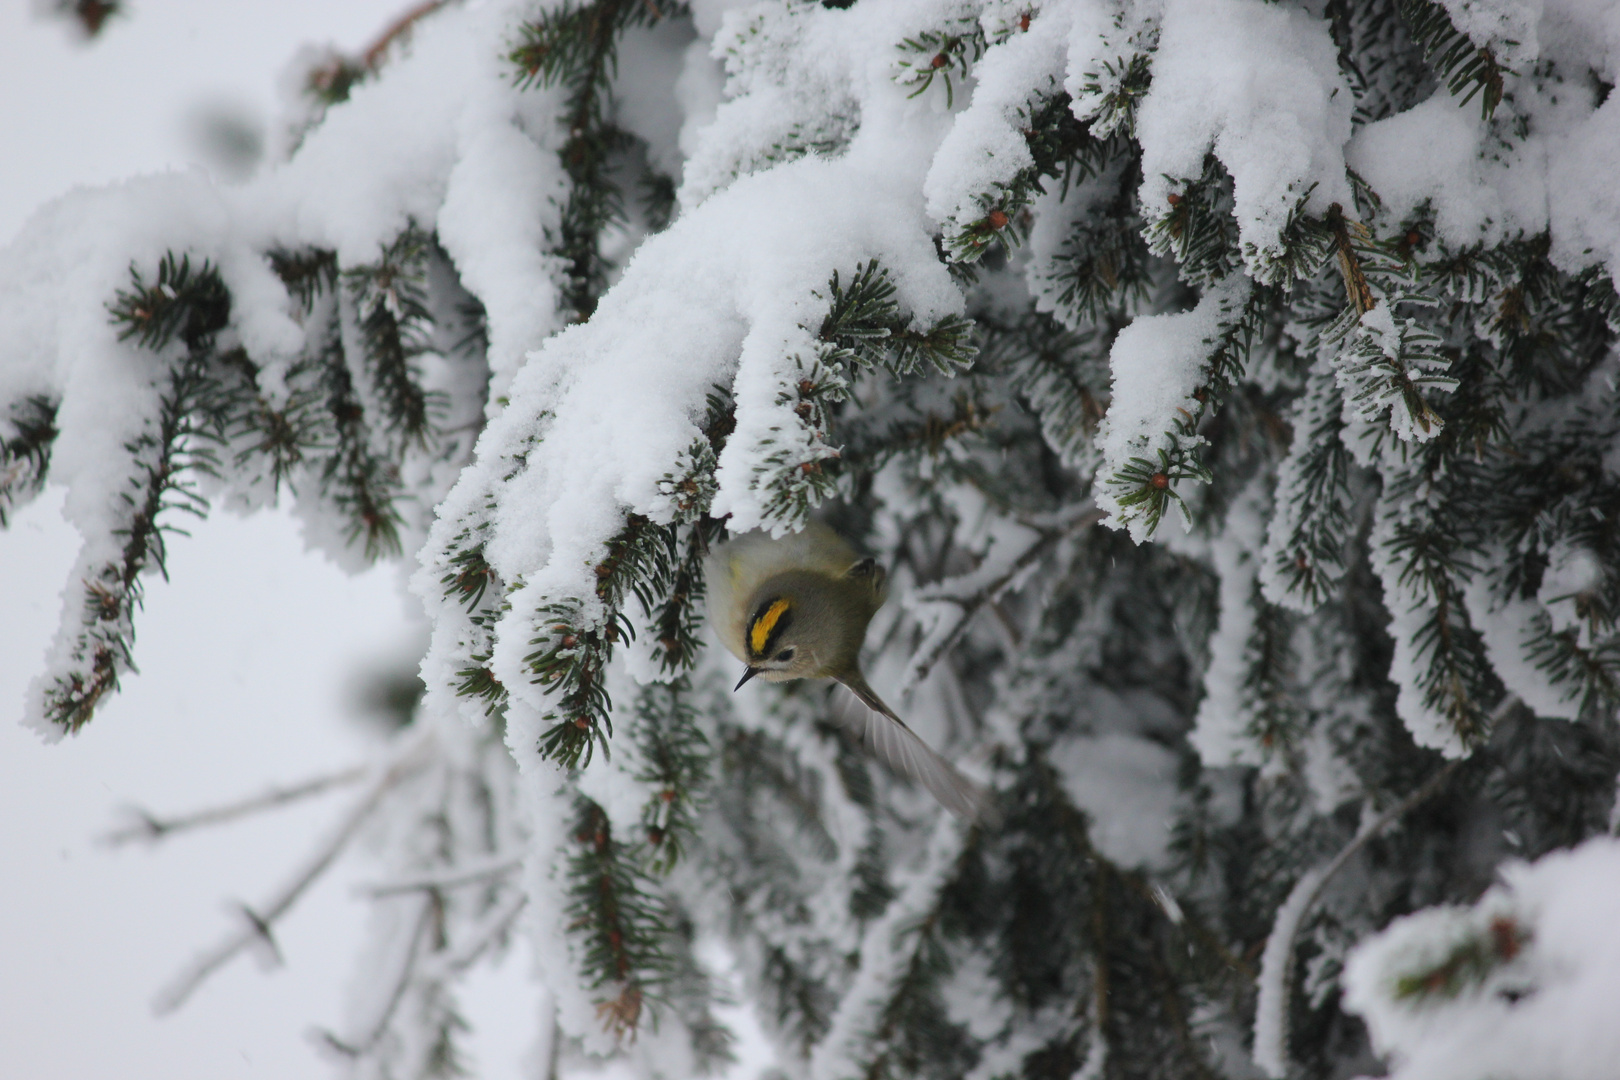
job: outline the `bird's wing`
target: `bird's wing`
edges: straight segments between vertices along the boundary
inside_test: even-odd
[[[979,818],[987,808],[988,796],[984,789],[964,776],[899,719],[858,674],[839,680],[865,707],[863,716],[845,716],[845,721],[860,732],[867,747],[890,768],[921,783],[943,806],[958,817],[970,822]]]

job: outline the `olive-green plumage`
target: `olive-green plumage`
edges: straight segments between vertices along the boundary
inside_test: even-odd
[[[747,666],[738,688],[757,676],[773,683],[802,678],[831,678],[849,689],[871,712],[861,725],[867,744],[892,767],[919,780],[950,810],[969,819],[978,813],[984,799],[979,789],[924,743],[868,685],[858,663],[869,623],[887,597],[887,573],[870,558],[862,558],[828,527],[813,522],[801,532],[777,539],[758,532],[745,534],[715,549],[708,559],[709,618],[723,644]]]

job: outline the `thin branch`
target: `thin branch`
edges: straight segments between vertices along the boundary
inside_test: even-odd
[[[137,819],[134,823],[106,834],[100,838],[100,843],[113,847],[139,840],[154,843],[174,833],[229,821],[319,795],[335,788],[350,785],[365,778],[370,770],[363,765],[286,787],[273,787],[261,794],[241,801],[170,818],[160,818],[139,807],[128,807],[125,811]]]
[[[379,898],[419,890],[445,889],[504,876],[521,867],[523,857],[520,853],[492,855],[486,859],[446,868],[439,872],[401,878],[391,881],[359,884],[355,888],[355,893],[373,898]]]
[[[1466,759],[1453,758],[1398,803],[1367,825],[1324,866],[1304,873],[1278,910],[1262,956],[1254,1031],[1253,1061],[1273,1080],[1278,1080],[1287,1075],[1290,979],[1296,938],[1303,921],[1334,876],[1360,851],[1389,826],[1440,790]],[[1489,721],[1492,728],[1522,703],[1517,695],[1508,694],[1493,711]]]
[[[443,7],[447,0],[425,0],[404,12],[385,28],[375,41],[362,54],[361,63],[366,70],[375,71],[379,66],[390,45],[411,30],[417,21]]]
[[[405,940],[405,945],[390,992],[374,1022],[366,1026],[366,1033],[358,1039],[343,1039],[327,1029],[318,1030],[317,1036],[323,1044],[347,1058],[356,1059],[370,1052],[381,1039],[405,995],[416,969],[416,964],[421,942],[431,924],[435,906],[430,896],[424,894],[419,900],[419,909],[410,934]]]
[[[300,871],[259,908],[242,908],[252,914],[241,928],[229,933],[214,946],[204,951],[154,999],[153,1007],[156,1014],[163,1015],[178,1009],[201,983],[235,956],[255,943],[269,940],[273,925],[329,867],[389,792],[426,765],[426,757],[433,740],[430,734],[414,740],[395,756],[329,837],[312,853]]]
[[[522,890],[512,889],[500,903],[491,908],[469,932],[467,939],[455,948],[437,953],[431,959],[429,978],[446,978],[460,973],[476,961],[494,944],[504,938],[526,905],[528,897]]]
[[[956,644],[981,609],[995,605],[1032,565],[1044,556],[1062,539],[1097,524],[1107,515],[1088,505],[1071,514],[1054,520],[1020,522],[1036,534],[1027,546],[1008,562],[988,560],[975,570],[919,591],[917,603],[954,606],[955,611],[942,614],[915,653],[903,678],[901,693],[906,695],[924,680],[937,662]]]

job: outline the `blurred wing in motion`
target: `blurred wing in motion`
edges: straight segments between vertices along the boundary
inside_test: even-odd
[[[947,809],[962,820],[972,822],[980,818],[989,804],[988,794],[982,787],[965,777],[907,726],[871,689],[859,674],[838,680],[865,706],[864,710],[845,710],[841,718],[846,725],[859,730],[868,749],[893,770],[919,782]]]

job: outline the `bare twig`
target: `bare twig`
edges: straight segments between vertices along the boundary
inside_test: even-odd
[[[1062,539],[1098,523],[1106,515],[1088,504],[1067,515],[1049,520],[1020,522],[1034,534],[1027,546],[1010,560],[981,566],[975,570],[919,591],[916,602],[932,606],[951,605],[956,609],[941,615],[912,658],[902,682],[902,694],[908,693],[924,680],[937,662],[956,644],[979,611],[987,606],[994,607],[1025,571],[1046,554]]]
[[[426,765],[427,753],[432,744],[431,734],[416,738],[392,758],[327,839],[315,849],[298,872],[264,904],[254,909],[243,905],[245,925],[229,933],[214,946],[204,951],[153,1000],[154,1011],[160,1015],[175,1011],[203,981],[239,953],[257,942],[272,942],[271,931],[275,923],[327,869],[391,790]]]
[[[1254,1061],[1269,1077],[1280,1078],[1287,1074],[1290,982],[1295,943],[1300,926],[1332,878],[1361,850],[1389,826],[1440,790],[1466,759],[1454,757],[1399,802],[1358,831],[1357,835],[1323,866],[1303,874],[1278,910],[1262,956],[1254,1034]],[[1517,695],[1509,694],[1494,708],[1489,723],[1493,727],[1522,703]]]
[[[368,775],[368,767],[359,766],[286,787],[272,788],[259,795],[237,802],[170,818],[160,818],[139,807],[128,807],[127,812],[137,819],[134,823],[105,834],[99,842],[114,847],[140,840],[154,843],[174,833],[229,821],[319,795],[336,788],[356,783]]]
[[[454,948],[439,949],[424,957],[421,946],[428,933],[435,905],[429,897],[422,898],[420,911],[399,962],[390,992],[377,1016],[363,1027],[363,1035],[345,1039],[329,1030],[320,1030],[315,1035],[325,1047],[349,1059],[357,1059],[371,1052],[383,1038],[413,982],[432,985],[460,974],[510,931],[511,926],[526,905],[527,895],[518,890],[511,890],[501,902],[490,908],[461,944]]]
[[[368,70],[376,71],[392,42],[407,34],[419,20],[444,6],[447,0],[424,0],[405,11],[384,29],[362,55],[361,63]]]
[[[434,954],[428,977],[445,978],[458,974],[470,966],[494,944],[506,936],[527,902],[527,895],[519,889],[511,889],[502,901],[490,908],[458,946]]]
[[[329,1030],[320,1030],[317,1036],[325,1046],[343,1056],[354,1060],[373,1050],[382,1037],[405,995],[416,969],[416,963],[421,943],[431,927],[434,915],[434,904],[429,896],[424,895],[417,901],[419,906],[411,932],[406,939],[390,992],[373,1023],[363,1025],[364,1034],[356,1038],[344,1039]]]
[[[417,890],[445,889],[504,876],[520,868],[522,860],[521,853],[495,854],[484,860],[446,868],[439,871],[390,881],[357,885],[355,892],[374,898],[384,897]]]

